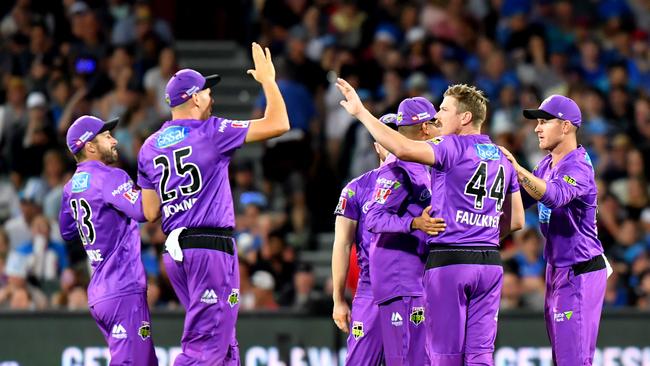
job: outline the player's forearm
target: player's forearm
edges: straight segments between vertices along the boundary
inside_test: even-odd
[[[539,201],[545,193],[547,189],[547,186],[545,181],[535,176],[524,168],[520,166],[516,167],[517,171],[517,177],[521,187],[525,189],[525,190],[532,199]]]
[[[272,126],[274,135],[279,136],[290,129],[289,119],[285,103],[278,86],[275,81],[268,81],[261,84],[267,101],[265,112],[263,119]]]
[[[347,275],[349,268],[349,262],[351,243],[344,243],[335,239],[333,248],[332,259],[332,268],[333,290],[333,299],[335,302],[344,301],[345,297],[345,283],[347,279]]]

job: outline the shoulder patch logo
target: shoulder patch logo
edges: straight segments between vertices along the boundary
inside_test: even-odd
[[[434,138],[429,141],[435,145],[438,145],[445,139],[442,137],[436,137]]]
[[[562,180],[569,184],[573,186],[575,186],[577,185],[577,181],[573,178],[567,175],[564,175]]]
[[[72,178],[72,184],[71,193],[78,193],[82,192],[86,190],[90,187],[90,179],[91,175],[86,172],[82,172],[75,174]]]

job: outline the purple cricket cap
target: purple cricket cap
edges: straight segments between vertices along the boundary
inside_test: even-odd
[[[544,100],[538,109],[527,109],[523,111],[524,117],[528,119],[553,119],[557,118],[563,120],[569,120],[574,126],[579,127],[581,126],[581,112],[577,104],[570,98],[560,95],[552,95]]]
[[[405,126],[423,123],[434,119],[437,112],[435,108],[431,102],[425,98],[421,97],[406,98],[398,105],[397,126]]]
[[[196,71],[191,69],[182,69],[174,74],[167,83],[165,93],[165,100],[170,107],[175,107],[184,103],[194,94],[202,90],[210,88],[216,85],[221,79],[220,75],[216,74],[210,75],[205,77]]]
[[[397,129],[397,123],[396,125],[398,115],[394,113],[383,114],[379,119],[379,121],[395,130]]]
[[[92,140],[99,134],[105,131],[109,131],[115,128],[118,122],[119,118],[115,118],[105,122],[94,116],[85,115],[76,119],[67,131],[66,140],[69,150],[74,154],[78,153],[88,141]]]

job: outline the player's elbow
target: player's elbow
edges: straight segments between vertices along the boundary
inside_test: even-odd
[[[144,209],[144,217],[146,220],[147,221],[152,223],[156,221],[160,217],[160,213],[159,210],[150,208],[151,209]]]

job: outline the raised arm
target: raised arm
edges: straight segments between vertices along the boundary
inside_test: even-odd
[[[434,153],[428,143],[420,141],[414,141],[409,139],[382,123],[376,118],[365,108],[353,87],[340,77],[337,81],[337,86],[346,99],[339,103],[352,115],[362,122],[376,141],[401,160],[416,162],[429,165],[433,165],[435,161]]]
[[[346,333],[349,333],[350,309],[345,299],[345,284],[347,277],[349,266],[350,251],[355,237],[357,222],[344,216],[340,215],[336,217],[335,226],[335,236],[332,254],[333,301],[334,305],[332,316],[335,323],[339,329]]]
[[[252,52],[255,68],[247,71],[247,73],[252,75],[262,86],[264,94],[267,100],[265,112],[262,118],[250,121],[250,126],[245,141],[250,142],[260,141],[279,136],[288,131],[290,127],[289,120],[285,104],[275,79],[275,71],[270,52],[267,47],[264,52],[259,44],[253,42],[252,47]]]

